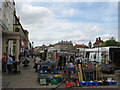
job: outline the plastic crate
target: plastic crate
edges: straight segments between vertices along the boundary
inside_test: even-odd
[[[53,85],[57,85],[59,83],[58,79],[53,79],[52,82]]]
[[[38,73],[41,74],[47,74],[47,70],[38,70]]]
[[[46,79],[40,79],[40,85],[46,85]]]
[[[99,82],[95,81],[90,81],[89,84],[89,86],[98,86],[99,84]]]
[[[91,81],[86,81],[86,86],[89,86],[90,82]]]
[[[66,88],[70,88],[74,86],[74,84],[72,82],[66,81]]]
[[[118,82],[116,81],[106,81],[108,80],[104,81],[104,85],[117,85]]]
[[[47,86],[48,85],[52,85],[52,79],[51,78],[47,78],[46,81]]]
[[[79,86],[81,87],[82,86],[86,86],[86,82],[84,80],[83,82],[79,82]]]
[[[77,79],[76,84],[77,88],[79,85],[79,81]]]
[[[75,69],[73,68],[69,68],[67,69],[73,71]]]
[[[52,71],[51,70],[51,74],[58,74],[58,71],[54,71],[56,70]]]

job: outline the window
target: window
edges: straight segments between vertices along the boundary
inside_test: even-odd
[[[15,32],[19,32],[19,28],[15,28]]]

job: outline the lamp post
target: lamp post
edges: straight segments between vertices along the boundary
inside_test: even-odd
[[[31,49],[32,52],[31,53],[33,59],[34,49],[33,51],[34,42],[32,42]]]
[[[98,64],[99,62],[99,43],[98,45]]]
[[[84,48],[83,53],[84,58],[85,56],[85,45],[83,43],[83,50]]]

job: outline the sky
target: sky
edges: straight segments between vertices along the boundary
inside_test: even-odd
[[[65,40],[72,41],[74,45],[75,44],[84,44],[88,45],[88,42],[91,41],[94,43],[97,37],[101,37],[104,41],[111,38],[111,37],[115,37],[117,41],[118,35],[118,3],[116,2],[16,2],[16,8],[17,16],[21,17],[20,18],[20,22],[22,23],[23,28],[29,31],[29,38],[31,42],[34,42],[34,46],[39,46],[43,44],[48,45],[57,43],[58,41]]]

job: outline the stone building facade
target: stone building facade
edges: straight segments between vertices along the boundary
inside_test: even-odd
[[[12,40],[14,40],[17,42],[16,45],[17,43],[16,52],[16,60],[18,60],[18,57],[19,53],[18,54],[17,52],[19,52],[19,46],[20,33],[13,32],[13,28],[14,18],[15,7],[15,3],[8,0],[4,1],[6,2],[1,2],[1,6],[2,4],[1,9],[1,13],[2,17],[1,20],[2,34],[2,53],[6,52],[9,56],[10,54],[13,55],[13,45],[14,41]]]
[[[29,42],[28,37],[28,32],[23,29],[21,23],[20,25],[19,19],[16,15],[15,6],[15,4],[13,0],[5,0],[4,2],[0,2],[0,10],[1,16],[0,23],[1,21],[0,27],[2,34],[2,54],[5,53],[9,54],[8,55],[12,54],[11,55],[15,56],[15,60],[18,61],[19,61],[19,57],[21,49],[20,42],[21,44],[21,39],[23,39],[27,41],[25,42]],[[25,45],[28,46],[28,44]]]
[[[14,23],[14,32],[19,32],[21,34],[20,39],[20,53],[24,54],[24,52],[29,52],[30,46],[30,42],[28,38],[29,32],[26,30],[24,30],[20,22],[20,19],[16,16],[16,12],[14,15],[15,16],[14,19],[15,20]]]
[[[62,41],[55,44],[54,47],[57,51],[61,51],[72,52],[73,48],[73,44],[72,41],[63,41],[62,39]]]

